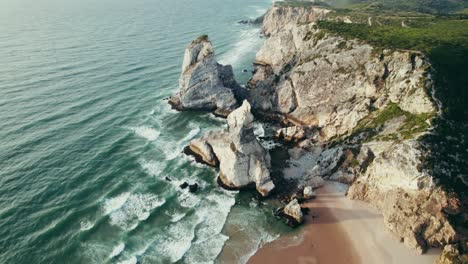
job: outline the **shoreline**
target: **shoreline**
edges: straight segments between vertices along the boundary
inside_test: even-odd
[[[426,254],[420,255],[405,246],[385,228],[382,216],[374,209],[364,202],[349,200],[345,195],[347,188],[342,184],[327,181],[324,186],[316,190],[317,196],[314,200],[307,202],[302,205],[311,209],[305,220],[305,224],[300,231],[303,237],[300,243],[294,242],[290,235],[283,236],[274,241],[263,246],[249,259],[248,264],[267,263],[346,263],[352,264],[365,263],[411,263],[415,264],[434,263],[441,251],[436,249],[429,250]]]

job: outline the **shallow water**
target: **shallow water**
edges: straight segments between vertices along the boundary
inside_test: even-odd
[[[269,207],[255,205],[254,194],[223,191],[215,183],[216,171],[193,162],[181,152],[187,142],[211,129],[221,127],[225,122],[206,113],[172,112],[164,99],[176,91],[184,47],[193,39],[202,34],[209,34],[220,61],[233,64],[237,79],[243,83],[251,76],[243,69],[249,69],[261,42],[259,28],[235,23],[242,19],[253,18],[263,13],[272,2],[267,0],[170,0],[99,0],[74,1],[70,0],[5,0],[0,3],[0,165],[0,256],[2,263],[162,263],[173,262],[190,263],[213,262],[220,252],[235,252],[236,263],[245,258],[261,243],[277,236],[284,229],[271,219]],[[177,187],[183,181],[198,182],[201,188],[195,195]],[[254,234],[245,242],[228,233],[235,229],[238,235]],[[223,263],[234,260],[227,257]]]

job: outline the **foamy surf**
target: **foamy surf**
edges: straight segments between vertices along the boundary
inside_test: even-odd
[[[179,142],[181,143],[185,143],[191,140],[196,136],[197,136],[200,131],[200,129],[201,128],[197,127],[193,129]]]
[[[86,231],[92,229],[94,227],[94,223],[91,222],[87,220],[85,220],[80,222],[80,231]]]
[[[111,259],[120,255],[125,248],[125,244],[124,243],[120,243],[116,246],[115,246],[111,253],[110,252],[109,259]]]
[[[129,191],[121,194],[116,197],[107,199],[104,202],[103,209],[104,215],[106,215],[122,207],[130,195]]]
[[[152,194],[132,194],[125,201],[117,210],[112,211],[109,221],[111,225],[117,226],[125,230],[133,230],[137,226],[139,221],[144,221],[149,217],[152,210],[164,204],[165,203],[165,199]]]
[[[135,134],[150,141],[154,141],[159,137],[160,133],[160,132],[153,128],[145,126],[139,126],[141,127],[131,128],[130,128]]]
[[[258,46],[259,46],[262,41],[259,37],[260,29],[256,27],[251,28],[253,27],[242,30],[240,33],[238,40],[234,46],[228,52],[224,54],[220,60],[220,64],[228,64],[237,67],[241,64],[241,60],[246,57],[247,54],[253,50]]]
[[[152,160],[153,161],[149,161],[142,159],[138,161],[140,165],[149,175],[159,177],[161,176],[161,173],[164,169],[164,165],[160,162]]]
[[[137,261],[138,263],[137,257],[133,256],[128,259],[117,263],[120,264],[137,264]]]

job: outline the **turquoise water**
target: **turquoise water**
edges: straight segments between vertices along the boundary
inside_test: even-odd
[[[204,113],[179,113],[171,110],[164,99],[176,91],[185,46],[199,34],[209,34],[219,60],[233,65],[238,80],[244,82],[251,76],[241,70],[249,68],[261,43],[259,28],[235,23],[240,20],[259,16],[272,2],[267,0],[41,0],[2,0],[0,6],[0,263],[147,263],[195,263],[212,262],[222,252],[218,262],[242,262],[261,244],[275,237],[279,232],[270,216],[269,208],[246,194],[224,191],[215,184],[215,170],[197,164],[181,153],[183,147],[193,138],[223,125],[225,121]],[[198,182],[201,188],[195,195],[177,187],[183,181]]]

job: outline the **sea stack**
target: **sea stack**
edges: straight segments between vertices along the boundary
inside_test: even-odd
[[[260,144],[254,134],[253,129],[253,124],[254,118],[251,112],[251,107],[247,100],[240,107],[227,116],[228,130],[217,131],[211,132],[199,139],[192,140],[185,151],[196,156],[198,160],[213,166],[219,164],[219,174],[218,181],[221,186],[228,189],[239,189],[254,185],[259,193],[263,196],[267,196],[275,187],[270,177],[269,169],[270,167],[270,155]]]
[[[234,77],[232,66],[228,65],[225,66],[220,64],[216,61],[212,45],[207,35],[203,35],[192,41],[185,50],[181,75],[179,81],[179,92],[169,99],[169,103],[177,110],[199,110],[214,111],[215,114],[226,117],[231,112],[239,105],[238,100],[242,93],[243,88],[237,83]]]

